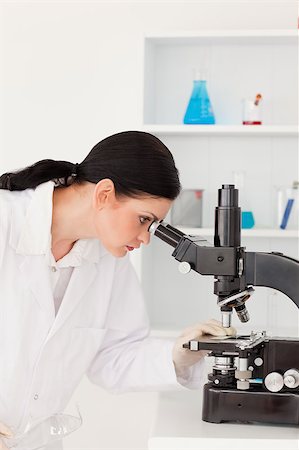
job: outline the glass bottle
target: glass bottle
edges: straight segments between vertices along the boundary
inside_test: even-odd
[[[193,82],[193,87],[190,99],[185,113],[184,120],[183,119],[184,124],[201,124],[206,125],[215,124],[215,119],[210,99],[208,94],[207,87],[207,82],[204,76],[200,74],[200,72],[196,71]]]
[[[15,434],[11,437],[7,438],[3,438],[6,448],[14,450],[34,450],[43,449],[44,447],[62,439],[78,429],[82,424],[82,419],[78,405],[77,408],[77,412],[78,416],[75,416],[67,414],[55,414],[32,423],[28,423],[23,432]]]
[[[278,226],[282,229],[298,229],[299,225],[299,181],[294,181],[292,187],[278,187]]]

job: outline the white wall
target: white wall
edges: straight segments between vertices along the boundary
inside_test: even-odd
[[[297,28],[297,1],[210,1],[131,1],[107,2],[37,1],[1,2],[1,75],[0,172],[24,166],[44,158],[64,159],[79,163],[95,143],[111,133],[123,130],[140,128],[142,118],[143,36],[145,32],[214,29],[249,29],[253,28],[276,29]],[[144,449],[156,401],[155,394],[130,394],[116,398],[93,387],[85,379],[74,395],[73,402],[78,401],[85,419],[84,427],[66,441],[66,448],[111,449]]]
[[[214,29],[279,28],[291,28],[297,25],[296,1],[201,1],[97,2],[43,1],[36,2],[14,1],[1,3],[2,21],[2,78],[2,105],[4,116],[1,122],[1,170],[22,166],[45,157],[67,159],[76,162],[84,158],[91,146],[107,135],[116,131],[138,128],[141,122],[142,106],[142,74],[143,34],[147,31]]]

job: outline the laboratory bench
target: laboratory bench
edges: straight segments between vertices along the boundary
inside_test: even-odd
[[[189,390],[160,393],[155,417],[148,443],[148,450],[209,450],[250,450],[254,449],[273,450],[299,450],[299,427],[286,425],[225,423],[217,424],[204,422],[201,418],[201,412],[202,406],[201,402],[203,390]]]

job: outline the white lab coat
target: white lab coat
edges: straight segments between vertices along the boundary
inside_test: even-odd
[[[82,376],[86,373],[90,380],[114,392],[134,390],[155,390],[176,389],[179,385],[177,381],[171,355],[173,341],[148,338],[149,328],[140,286],[128,257],[115,258],[96,240],[87,240],[81,265],[75,268],[58,313],[55,318],[54,304],[45,254],[51,241],[52,198],[54,184],[49,182],[38,186],[35,190],[29,189],[20,192],[0,190],[0,402],[0,421],[12,427],[21,428],[30,420],[36,420],[64,410]]]

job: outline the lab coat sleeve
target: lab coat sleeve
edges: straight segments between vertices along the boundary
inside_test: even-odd
[[[8,240],[8,234],[7,213],[7,208],[3,201],[2,202],[0,198],[0,269],[4,262],[4,257]]]
[[[4,247],[5,237],[3,221],[0,216],[0,268],[1,268],[3,260],[4,254]]]
[[[172,349],[175,341],[168,339],[161,339],[149,337],[149,324],[140,285],[134,270],[131,265],[129,258],[125,257],[117,262],[109,310],[106,323],[107,327],[104,340],[88,371],[87,375],[92,382],[100,385],[111,392],[118,393],[130,391],[147,390],[151,391],[184,389],[177,379],[172,359]],[[186,387],[193,382],[191,376],[183,383]],[[200,362],[197,366],[197,374],[202,372]]]

